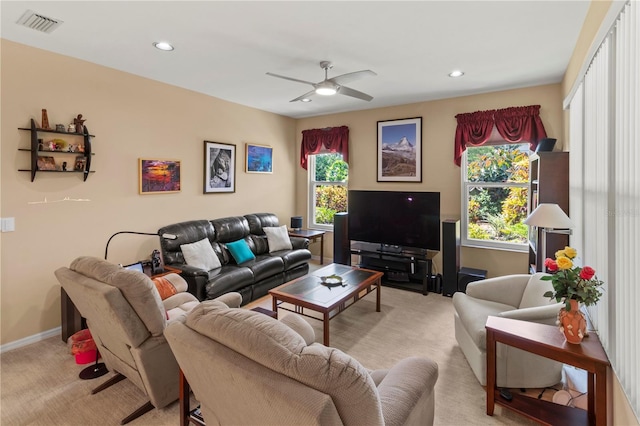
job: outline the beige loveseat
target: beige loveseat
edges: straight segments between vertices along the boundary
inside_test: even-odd
[[[562,305],[543,296],[545,292],[552,289],[551,281],[541,280],[543,273],[537,273],[533,275],[511,275],[473,282],[467,286],[466,293],[456,292],[453,297],[456,340],[481,385],[486,385],[486,321],[489,316],[495,316],[550,325],[555,325],[558,313]],[[555,385],[561,381],[562,364],[500,343],[497,346],[497,386],[511,388],[539,388]]]
[[[289,314],[279,321],[261,313],[242,309],[232,309],[217,301],[204,301],[182,320],[170,324],[165,331],[165,335],[201,407],[206,425],[432,425],[434,417],[434,386],[438,376],[438,368],[435,362],[422,358],[406,358],[388,370],[368,371],[353,358],[337,349],[315,343],[314,331],[306,321],[297,315]]]
[[[55,275],[87,323],[101,356],[108,369],[117,374],[95,389],[94,393],[116,383],[126,377],[148,396],[150,401],[122,420],[121,424],[125,424],[153,408],[162,408],[179,398],[179,368],[174,356],[163,334],[165,327],[173,321],[181,318],[199,303],[196,297],[186,292],[187,284],[177,273],[163,277],[175,287],[175,293],[163,300],[151,279],[142,273],[125,269],[109,262],[93,257],[80,257],[73,261],[69,268],[63,267],[55,271]],[[237,293],[228,293],[219,299],[231,306],[240,306],[241,296]],[[106,423],[114,423],[106,419],[101,419]]]

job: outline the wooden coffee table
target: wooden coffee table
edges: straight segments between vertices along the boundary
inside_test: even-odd
[[[323,344],[329,347],[329,321],[344,310],[371,292],[377,289],[376,311],[380,313],[380,293],[382,272],[364,269],[338,264],[331,264],[310,274],[291,281],[269,291],[273,299],[273,311],[277,313],[279,308],[320,320],[321,319],[304,313],[304,308],[322,314],[323,328]],[[320,277],[336,274],[343,278],[343,286],[328,287],[322,284]],[[293,305],[293,309],[283,306],[283,302]]]

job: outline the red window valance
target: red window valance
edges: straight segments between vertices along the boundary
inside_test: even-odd
[[[540,105],[533,105],[520,107],[512,107],[504,109],[480,111],[455,115],[458,123],[456,130],[454,152],[454,161],[459,167],[462,154],[468,145],[478,146],[488,142],[494,126],[505,141],[512,143],[529,142],[531,150],[535,150],[540,140],[546,138],[546,132],[539,115]]]
[[[302,131],[301,155],[300,164],[302,168],[307,169],[308,159],[308,155],[312,155],[321,152],[323,146],[331,152],[336,152],[341,153],[344,161],[348,163],[348,150],[349,128],[346,126],[339,127],[335,127],[323,129],[311,129]]]

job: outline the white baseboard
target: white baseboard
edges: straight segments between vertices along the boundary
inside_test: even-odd
[[[57,335],[60,336],[61,332],[61,327],[56,327],[56,328],[23,338],[16,341],[5,344],[0,346],[0,353],[3,353],[9,351],[32,344],[43,340]]]

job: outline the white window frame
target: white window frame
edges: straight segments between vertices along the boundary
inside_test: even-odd
[[[496,249],[520,252],[528,252],[529,246],[528,241],[521,244],[497,241],[472,239],[468,238],[468,211],[469,191],[474,187],[479,187],[488,188],[497,187],[501,188],[508,187],[518,187],[527,188],[527,193],[530,197],[530,182],[519,183],[515,182],[486,182],[484,183],[468,181],[467,169],[468,167],[467,149],[465,149],[462,156],[461,165],[461,178],[462,182],[461,195],[461,245],[469,247],[481,248]],[[501,141],[488,143],[482,146],[496,146],[508,144],[509,143],[503,140]]]
[[[333,231],[333,224],[315,224],[315,217],[316,195],[316,186],[322,186],[334,185],[337,186],[347,186],[347,181],[342,182],[320,181],[315,180],[316,155],[331,154],[329,151],[323,151],[317,154],[308,155],[308,202],[308,228],[313,229],[329,231]]]

